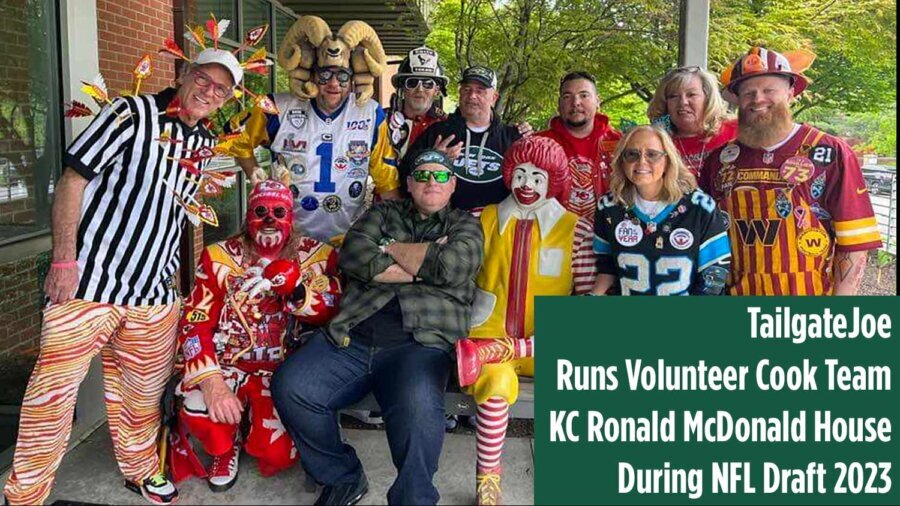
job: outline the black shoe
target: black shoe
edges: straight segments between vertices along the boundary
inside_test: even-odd
[[[360,476],[355,482],[344,483],[332,486],[325,486],[321,493],[314,504],[316,506],[349,506],[358,503],[368,491],[368,483],[365,473],[361,472]]]

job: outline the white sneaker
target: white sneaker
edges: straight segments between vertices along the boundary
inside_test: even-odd
[[[345,410],[341,412],[346,414],[364,423],[372,425],[378,425],[383,424],[383,420],[379,412],[364,410]]]
[[[219,457],[214,457],[207,471],[209,488],[214,492],[224,492],[231,488],[235,483],[237,479],[239,469],[238,464],[240,452],[240,445],[236,442],[231,451]]]

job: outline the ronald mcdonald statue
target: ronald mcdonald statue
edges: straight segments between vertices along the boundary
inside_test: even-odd
[[[498,204],[486,206],[480,216],[485,238],[484,262],[476,281],[478,287],[469,338],[459,340],[456,345],[460,385],[473,395],[477,404],[477,449],[476,492],[478,504],[499,504],[502,448],[508,421],[508,407],[518,399],[518,375],[533,377],[534,323],[534,296],[582,294],[591,290],[595,271],[591,227],[588,221],[565,209],[561,203],[567,201],[570,185],[567,157],[562,147],[552,139],[540,137],[526,137],[514,143],[503,158],[502,175],[512,194]]]

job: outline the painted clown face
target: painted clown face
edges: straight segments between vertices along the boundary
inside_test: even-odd
[[[281,183],[274,181],[265,181],[258,184],[251,195],[247,216],[247,226],[248,232],[260,256],[270,258],[276,257],[289,239],[291,234],[293,217],[291,192]]]
[[[510,187],[513,195],[519,207],[528,210],[534,209],[539,207],[548,201],[547,196],[549,185],[549,179],[548,172],[528,162],[515,166],[512,176]]]

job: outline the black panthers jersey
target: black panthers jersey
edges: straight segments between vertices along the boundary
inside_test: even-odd
[[[727,232],[729,223],[727,214],[717,209],[712,198],[698,189],[667,206],[651,220],[636,207],[627,208],[616,202],[612,194],[608,192],[598,201],[594,224],[594,250],[598,257],[598,273],[616,275],[623,295],[684,295],[719,294],[724,286],[730,262],[731,252]]]

